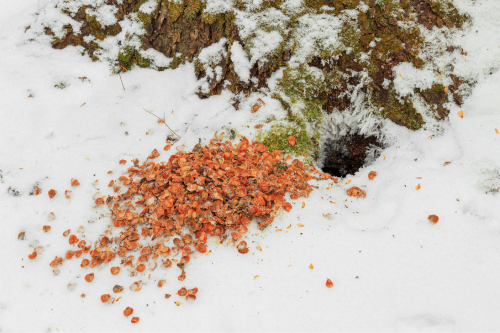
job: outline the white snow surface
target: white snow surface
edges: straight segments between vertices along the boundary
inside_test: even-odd
[[[250,73],[251,65],[247,55],[242,46],[237,40],[232,44],[231,51],[231,60],[234,65],[234,69],[236,73],[243,82],[248,83],[250,78]]]
[[[0,331],[22,331],[213,331],[499,331],[500,285],[500,209],[500,135],[494,131],[500,128],[500,23],[498,19],[500,4],[497,0],[455,0],[459,7],[471,15],[471,26],[458,37],[468,55],[454,62],[454,71],[478,80],[461,108],[451,103],[449,120],[429,124],[415,133],[386,121],[383,128],[391,143],[373,163],[335,185],[323,180],[307,199],[291,200],[294,209],[277,217],[272,226],[261,232],[253,228],[245,235],[251,251],[243,256],[232,246],[210,244],[211,254],[194,257],[186,266],[187,279],[178,282],[179,268],[151,270],[130,278],[124,268],[118,276],[111,276],[108,268],[119,264],[119,258],[93,269],[79,267],[81,258],[65,261],[56,277],[48,263],[74,248],[62,234],[66,230],[93,243],[110,225],[106,206],[94,207],[92,196],[112,194],[106,184],[124,173],[134,157],[144,161],[154,148],[161,152],[158,161],[166,160],[183,144],[188,151],[201,139],[206,144],[213,134],[233,128],[250,139],[256,134],[253,125],[269,114],[283,111],[279,102],[257,92],[242,99],[238,112],[228,102],[231,92],[201,100],[195,95],[198,85],[191,63],[172,70],[136,69],[121,75],[125,91],[118,75],[111,75],[107,63],[93,62],[77,48],[51,49],[48,37],[28,41],[24,31],[44,2],[3,0],[0,15],[0,180],[2,267],[0,274]],[[312,43],[337,44],[335,30],[328,39],[315,39],[321,29],[331,29],[336,22],[309,17],[298,33],[310,33]],[[401,66],[398,88],[428,86],[429,76]],[[162,148],[170,131],[142,108],[161,116],[181,138],[167,153]],[[199,289],[196,301],[188,302],[174,294],[183,286]],[[348,198],[345,189],[355,185],[366,191],[366,199]],[[121,312],[129,305],[141,320],[134,326]],[[232,1],[209,1],[212,11],[223,11]],[[101,304],[100,295],[108,293],[122,298],[113,304]],[[68,16],[66,22],[54,20],[52,29],[57,35],[65,24],[76,24]],[[146,283],[140,292],[132,292],[127,288],[138,279]],[[267,103],[254,114],[249,110],[259,97]],[[217,62],[219,46],[206,57],[207,62]],[[126,288],[120,295],[112,294],[112,287],[118,283]],[[440,219],[436,225],[428,224],[427,215],[436,214]],[[83,277],[92,271],[96,274],[93,283],[84,282]],[[28,195],[37,183],[43,191],[37,196]],[[27,258],[35,246],[39,254],[34,261]],[[286,1],[290,8],[299,8],[301,1]],[[78,179],[82,186],[70,187],[71,177]],[[379,174],[372,182],[366,176],[372,170]],[[57,189],[57,196],[49,200],[47,191]],[[331,290],[325,287],[327,277],[335,283]],[[159,279],[168,280],[162,288],[156,287]],[[72,190],[71,199],[64,198],[64,190]],[[43,224],[53,227],[47,234],[42,231]],[[20,231],[27,232],[24,241],[17,238]],[[129,161],[125,166],[117,164],[122,159]],[[63,81],[65,89],[53,87]],[[56,219],[47,220],[51,211]],[[456,114],[464,110],[463,119]]]

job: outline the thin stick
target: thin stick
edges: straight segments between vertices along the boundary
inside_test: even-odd
[[[125,90],[122,79],[120,73],[118,73],[122,84],[123,89]]]
[[[80,107],[84,106],[86,103],[87,102],[83,103]]]
[[[173,133],[180,138],[182,138],[172,130],[167,124],[165,120],[165,113],[164,116],[163,122],[168,129]],[[163,120],[157,116],[153,113],[143,108],[146,112],[154,116],[160,120]]]

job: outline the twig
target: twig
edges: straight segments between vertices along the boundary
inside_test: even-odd
[[[167,124],[165,120],[165,113],[164,115],[164,122],[163,122],[168,129],[173,133],[180,138],[182,138],[172,130]],[[153,113],[143,108],[146,112],[154,116],[160,120],[163,120],[157,116]]]
[[[83,103],[80,107],[84,106],[86,103],[87,102]]]
[[[125,90],[122,79],[120,73],[118,73],[122,84],[123,89]]]

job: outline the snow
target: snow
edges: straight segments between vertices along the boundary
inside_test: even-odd
[[[201,139],[204,144],[217,132],[227,132],[231,127],[251,139],[256,133],[252,125],[282,111],[279,102],[258,92],[242,98],[238,111],[227,101],[234,96],[229,92],[199,100],[193,65],[187,63],[174,70],[135,69],[120,76],[111,75],[107,63],[93,62],[77,48],[51,49],[48,37],[36,38],[24,29],[46,14],[55,33],[71,20],[33,1],[4,0],[0,14],[0,144],[0,212],[3,267],[0,274],[0,330],[9,331],[327,331],[499,331],[500,219],[499,203],[500,169],[500,111],[500,24],[497,18],[500,6],[497,0],[454,1],[471,15],[472,26],[463,33],[450,35],[451,42],[463,45],[467,57],[436,58],[435,65],[446,78],[445,63],[453,62],[454,71],[477,82],[461,108],[452,103],[449,121],[433,122],[415,133],[383,120],[382,132],[388,145],[373,163],[335,185],[322,181],[308,199],[291,200],[294,209],[277,217],[271,227],[261,232],[252,228],[246,235],[251,251],[242,256],[231,246],[209,244],[210,254],[193,259],[186,267],[187,279],[183,282],[176,280],[181,270],[160,268],[132,278],[125,271],[113,277],[108,269],[119,263],[118,259],[93,271],[97,275],[91,284],[82,280],[91,268],[80,268],[78,259],[66,260],[56,277],[48,263],[71,248],[61,233],[69,229],[80,238],[95,241],[110,223],[106,207],[94,208],[92,197],[96,192],[109,195],[108,182],[119,177],[134,157],[144,161],[153,149],[159,150],[164,161],[180,147],[190,149]],[[397,89],[427,84],[436,77],[402,67]],[[319,27],[330,29],[341,23],[309,17],[300,31],[318,37]],[[181,138],[167,153],[162,149],[170,132],[143,108],[163,118]],[[125,287],[121,300],[111,305],[100,303],[99,295],[110,292],[116,283]],[[183,286],[199,288],[197,301],[187,302],[174,294]],[[362,105],[357,105],[356,126],[376,126]],[[225,41],[199,58],[218,63]],[[365,200],[347,197],[344,189],[357,185],[367,193]],[[121,313],[129,305],[142,320],[134,326]],[[127,287],[139,279],[146,283],[140,292],[131,292]],[[259,97],[267,103],[254,114],[249,111]],[[329,40],[314,39],[326,45],[337,43],[333,29]],[[26,257],[38,246],[44,246],[34,261]],[[436,225],[428,224],[427,215],[436,214],[440,219]],[[39,196],[28,195],[36,184],[43,189]],[[298,8],[302,2],[287,0],[289,8]],[[78,179],[82,186],[70,187],[71,177]],[[56,188],[57,196],[49,200],[47,191]],[[167,62],[151,54],[160,68]],[[324,287],[327,277],[335,283],[332,289]],[[282,73],[278,71],[269,82],[271,87]],[[367,173],[377,171],[377,177],[369,182]],[[26,231],[25,241],[16,239],[20,231]],[[166,278],[166,285],[158,289],[157,280]],[[64,198],[64,190],[72,190],[71,199]],[[46,234],[41,229],[46,224],[53,228]],[[117,164],[120,159],[130,161],[124,166]],[[53,87],[63,81],[65,89]],[[116,36],[115,45],[126,36]],[[47,220],[51,211],[56,219]],[[456,114],[464,110],[463,119]]]
[[[234,70],[242,82],[248,83],[250,78],[250,73],[251,65],[248,56],[239,42],[235,41],[231,48],[231,60],[234,65]]]

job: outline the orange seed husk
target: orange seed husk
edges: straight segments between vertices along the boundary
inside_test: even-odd
[[[429,214],[428,219],[431,223],[435,224],[439,221],[439,217],[436,215],[430,215]]]
[[[94,273],[89,273],[91,274],[87,274],[85,277],[85,281],[89,282],[89,283],[93,281],[94,277]]]
[[[129,316],[133,313],[133,308],[127,307],[123,312],[124,316],[128,317]]]

